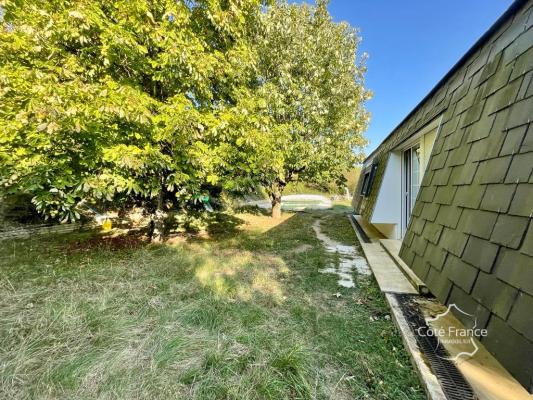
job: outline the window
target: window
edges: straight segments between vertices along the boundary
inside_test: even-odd
[[[370,168],[363,172],[364,174],[363,181],[360,194],[365,197],[368,197],[371,191],[373,182],[374,180],[378,165],[377,163],[374,163]]]

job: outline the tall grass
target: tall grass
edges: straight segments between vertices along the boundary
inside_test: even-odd
[[[215,232],[211,236],[177,240],[158,246],[133,241],[126,246],[94,245],[103,242],[85,234],[0,243],[0,398],[137,399],[171,398],[186,399],[301,399],[315,398],[422,399],[423,395],[394,327],[383,316],[388,312],[383,299],[373,282],[361,278],[356,289],[339,289],[335,277],[318,272],[333,259],[315,238],[311,226],[313,218],[324,218],[324,223],[342,226],[349,223],[344,215],[327,213],[286,214],[280,223],[263,216],[239,215],[240,226],[233,230]]]

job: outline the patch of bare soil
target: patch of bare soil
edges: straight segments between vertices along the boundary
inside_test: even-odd
[[[96,249],[101,249],[114,251],[128,249],[134,249],[145,246],[149,243],[148,237],[139,233],[124,235],[116,236],[96,236],[89,239],[72,242],[62,246],[62,248],[66,253],[71,254],[90,251]]]

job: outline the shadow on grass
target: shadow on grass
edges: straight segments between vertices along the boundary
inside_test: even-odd
[[[121,246],[100,246],[66,255],[61,247],[68,243],[91,243],[91,236],[84,234],[59,236],[4,244],[0,249],[3,330],[0,335],[3,342],[6,377],[0,382],[6,398],[31,397],[37,393],[44,393],[43,398],[92,398],[109,396],[126,398],[135,393],[144,398],[302,398],[339,398],[422,399],[421,391],[401,347],[401,342],[390,322],[381,317],[387,310],[379,290],[368,280],[353,289],[339,288],[335,276],[319,272],[335,258],[324,249],[312,230],[313,223],[318,217],[339,235],[353,235],[348,220],[337,210],[285,214],[278,222],[262,214],[246,215],[214,214],[207,228],[209,235],[185,238],[159,245]]]

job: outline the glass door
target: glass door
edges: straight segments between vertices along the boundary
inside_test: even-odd
[[[403,176],[403,229],[404,235],[407,228],[411,215],[412,207],[413,209],[420,186],[421,177],[420,164],[420,145],[418,144],[404,151],[403,156],[404,171]]]

